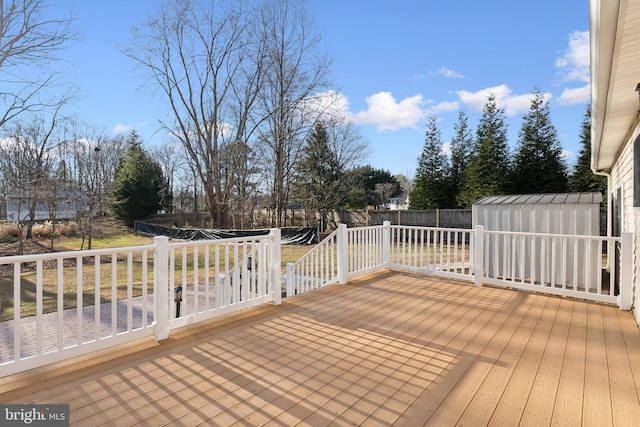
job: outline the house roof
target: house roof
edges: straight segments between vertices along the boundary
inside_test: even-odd
[[[408,193],[403,193],[401,194],[395,195],[389,198],[389,200],[403,200],[408,198]]]
[[[594,171],[610,171],[615,163],[624,144],[630,139],[639,119],[639,93],[635,91],[640,81],[640,56],[638,52],[640,48],[640,0],[590,0],[590,27],[592,132],[591,137],[592,153],[591,166]]]
[[[597,192],[589,193],[559,193],[537,194],[507,195],[486,196],[477,200],[472,203],[474,205],[505,205],[528,204],[598,204],[602,202],[602,194]]]

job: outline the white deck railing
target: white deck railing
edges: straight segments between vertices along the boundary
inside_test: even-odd
[[[288,295],[304,292],[336,282],[344,283],[357,276],[382,269],[391,269],[430,274],[471,281],[479,285],[487,284],[579,298],[617,305],[623,309],[630,309],[632,302],[631,275],[632,234],[626,233],[620,238],[612,237],[485,231],[481,225],[474,230],[403,226],[393,226],[386,221],[384,225],[349,229],[342,225],[316,249],[308,253],[298,262],[287,266]]]
[[[281,298],[280,271],[280,230],[275,229],[267,236],[225,240],[169,243],[167,237],[156,237],[154,245],[74,252],[6,257],[0,258],[0,268],[6,269],[1,277],[12,278],[0,286],[12,289],[10,305],[2,300],[1,313],[6,319],[0,322],[0,377],[141,338],[154,336],[159,340],[167,338],[171,329],[266,302],[279,303]],[[182,286],[182,299],[179,316],[176,311],[175,290]]]
[[[622,237],[611,237],[490,231],[479,229],[476,233],[483,242],[481,272],[480,282],[501,286],[507,286],[519,289],[585,299],[617,305],[625,309],[631,308],[631,290],[624,285],[630,284],[631,262],[621,259],[615,254],[631,254],[632,236],[629,232]]]
[[[472,266],[472,248],[474,241],[474,234],[472,230],[466,229],[433,228],[429,227],[390,226],[390,253],[387,266],[391,268],[422,273],[433,274],[456,279],[468,280],[472,278],[473,271]]]
[[[11,278],[0,286],[11,290],[12,304],[0,304],[5,320],[0,322],[0,377],[17,372],[140,338],[153,336],[158,340],[167,339],[171,329],[264,303],[280,303],[282,295],[281,279],[280,230],[274,228],[268,236],[193,242],[169,242],[166,237],[156,237],[154,245],[98,250],[0,258],[0,268],[6,269],[0,278]],[[485,231],[480,227],[472,230],[385,225],[350,229],[343,225],[298,261],[286,266],[286,296],[292,296],[334,283],[346,283],[355,277],[385,269],[409,271],[527,290],[580,298],[619,305],[622,309],[631,309],[632,235],[627,232],[620,238]],[[178,287],[183,291],[179,307],[175,300]]]

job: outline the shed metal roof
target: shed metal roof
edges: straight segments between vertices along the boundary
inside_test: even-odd
[[[472,203],[474,205],[505,205],[528,204],[592,204],[596,203],[598,204],[602,202],[602,197],[601,193],[595,192],[583,193],[559,193],[537,194],[507,195],[486,196],[477,200]]]

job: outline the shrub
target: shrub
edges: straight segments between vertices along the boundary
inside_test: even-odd
[[[78,224],[72,221],[67,222],[69,223],[55,223],[55,237],[66,236],[74,235],[78,229]],[[35,237],[51,237],[53,233],[53,222],[48,220],[41,224],[35,224],[32,229],[32,235]]]
[[[11,237],[19,237],[20,230],[17,223],[13,222],[2,222],[0,225],[0,238],[5,239]]]

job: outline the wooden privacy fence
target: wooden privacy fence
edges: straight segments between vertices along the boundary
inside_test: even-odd
[[[330,230],[334,230],[338,224],[345,224],[349,227],[361,227],[375,225],[382,225],[384,221],[388,221],[393,225],[407,225],[433,227],[460,228],[472,228],[472,210],[450,209],[434,209],[432,210],[338,210],[328,213],[326,218],[327,226]],[[312,222],[305,214],[303,210],[286,209],[283,214],[284,226],[305,226]],[[253,216],[254,224],[266,224],[270,215],[270,209],[255,209]]]

